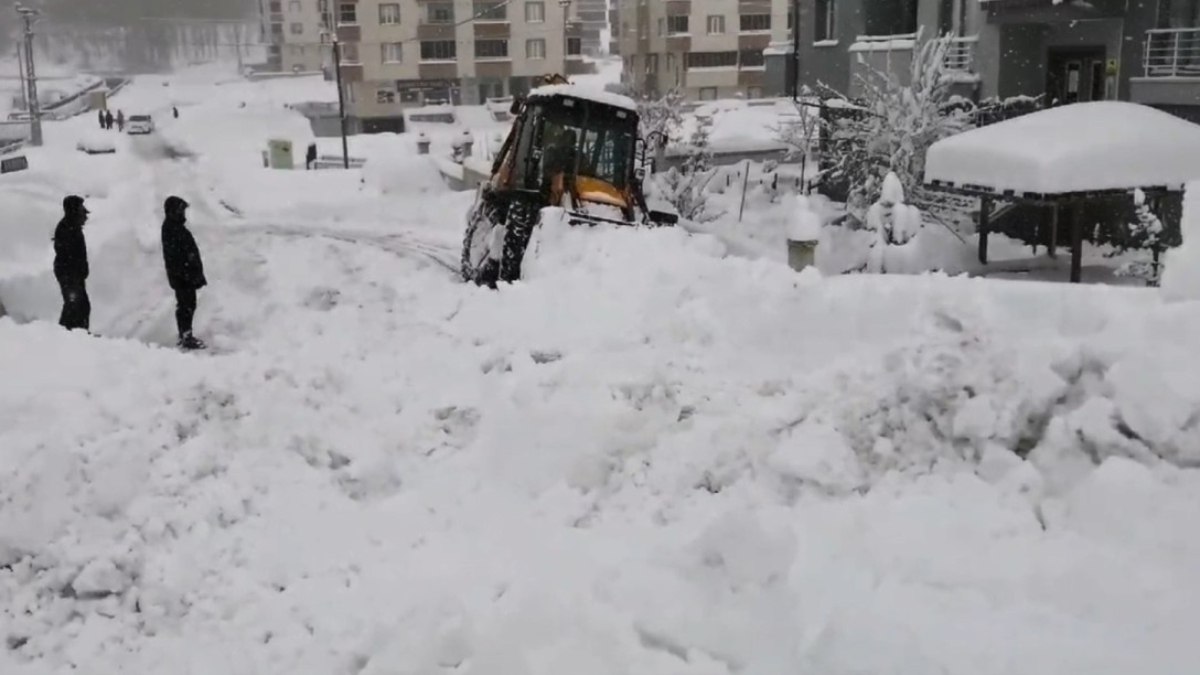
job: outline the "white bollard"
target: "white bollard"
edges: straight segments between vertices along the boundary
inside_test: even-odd
[[[788,258],[789,266],[798,272],[808,267],[815,266],[817,245],[820,237],[821,223],[819,216],[810,209],[807,198],[800,196],[793,196],[788,199],[790,214],[787,236]]]

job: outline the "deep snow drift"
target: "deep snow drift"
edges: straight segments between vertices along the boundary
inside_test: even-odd
[[[120,161],[126,172],[90,172],[50,162],[26,184],[50,196],[76,174],[96,180],[93,302],[103,338],[64,333],[53,323],[59,309],[44,250],[31,243],[19,269],[4,264],[0,290],[18,320],[0,320],[0,673],[15,675],[54,673],[429,674],[548,675],[552,673],[909,675],[916,673],[1123,675],[1132,671],[1192,675],[1199,628],[1200,492],[1200,461],[1200,312],[1194,302],[1166,303],[1152,290],[922,277],[822,277],[736,254],[715,238],[678,229],[541,231],[527,281],[498,292],[461,285],[452,271],[469,196],[444,192],[419,159],[405,156],[352,172],[270,172],[207,136],[255,129],[212,111],[214,123],[163,129],[162,143],[192,143],[195,157],[147,152],[75,160],[85,167]],[[170,299],[162,287],[154,197],[186,189],[212,286],[202,291],[197,326],[227,353],[188,356],[156,346],[170,340]]]

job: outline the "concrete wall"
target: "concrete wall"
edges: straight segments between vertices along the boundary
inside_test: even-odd
[[[851,61],[848,49],[863,29],[863,0],[837,0],[836,41],[814,44],[816,33],[816,8],[813,0],[802,0],[800,14],[801,46],[800,83],[815,89],[822,84],[843,93],[849,91],[851,79]]]
[[[1007,24],[999,27],[999,50],[995,57],[999,62],[996,85],[996,95],[1002,99],[1024,95],[1038,95],[1045,92],[1046,84],[1044,37],[1045,30],[1043,26],[1035,24]]]

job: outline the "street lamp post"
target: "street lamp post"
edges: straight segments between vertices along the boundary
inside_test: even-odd
[[[27,104],[27,110],[30,116],[30,144],[35,147],[43,145],[40,104],[38,99],[34,61],[34,48],[33,41],[34,35],[32,26],[38,11],[18,3],[15,8],[24,23],[25,53],[25,67],[26,89],[25,96]]]
[[[344,169],[349,169],[347,133],[347,122],[345,110],[343,86],[341,71],[341,56],[340,43],[336,26],[332,30],[333,64],[336,76],[336,84],[338,91],[340,129],[342,144]]]
[[[572,0],[558,0],[558,3],[562,10],[563,16],[563,40],[562,44],[563,52],[563,69],[562,76],[566,79],[569,70],[568,57],[569,48],[568,33],[569,10]]]

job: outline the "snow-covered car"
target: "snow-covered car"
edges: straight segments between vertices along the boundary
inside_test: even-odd
[[[99,130],[93,130],[78,140],[76,147],[77,150],[90,154],[110,154],[116,152],[114,136]]]
[[[127,133],[133,135],[151,134],[154,130],[154,124],[150,115],[134,115],[129,118],[127,126]]]

